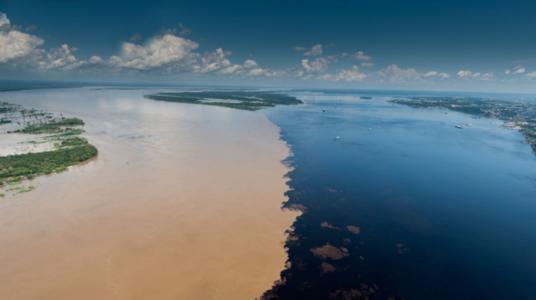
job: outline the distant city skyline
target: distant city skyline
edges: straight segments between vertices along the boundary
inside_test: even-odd
[[[532,32],[536,25],[536,2],[530,1],[363,1],[235,1],[228,3],[213,1],[93,1],[89,2],[63,1],[0,0],[0,79],[141,82],[175,84],[203,84],[335,88],[352,88],[536,92],[536,35]]]

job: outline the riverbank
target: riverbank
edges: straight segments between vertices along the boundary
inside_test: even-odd
[[[75,167],[65,173],[34,179],[35,191],[0,200],[0,265],[0,296],[10,299],[251,299],[261,295],[278,278],[287,258],[284,248],[285,234],[295,217],[295,213],[281,211],[287,188],[284,176],[289,170],[280,162],[288,156],[288,149],[279,138],[278,128],[267,120],[263,114],[207,106],[159,102],[142,98],[146,91],[129,91],[70,89],[71,90],[31,91],[0,94],[3,101],[8,97],[16,103],[56,111],[63,108],[68,115],[84,119],[87,138],[99,149],[99,157],[80,168]]]
[[[31,180],[36,177],[66,171],[68,167],[80,164],[97,156],[98,150],[84,138],[80,136],[83,132],[84,121],[80,119],[64,117],[61,113],[57,116],[48,112],[31,109],[5,102],[0,102],[0,136],[2,141],[0,145],[0,197],[4,197],[6,192],[18,193],[33,190],[33,185],[21,186],[22,183],[31,184]]]

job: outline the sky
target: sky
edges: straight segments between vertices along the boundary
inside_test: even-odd
[[[536,1],[454,0],[445,1],[345,0],[319,1],[263,1],[132,1],[0,0],[0,79],[27,80],[75,80],[149,83],[338,88],[359,88],[536,92]]]

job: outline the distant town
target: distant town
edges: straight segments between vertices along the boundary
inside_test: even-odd
[[[534,103],[524,102],[505,101],[482,98],[460,97],[413,97],[406,99],[397,99],[391,100],[391,102],[406,105],[417,108],[443,108],[476,116],[500,119],[505,122],[504,126],[520,131],[524,136],[528,144],[530,144],[534,153],[536,154],[536,106]]]

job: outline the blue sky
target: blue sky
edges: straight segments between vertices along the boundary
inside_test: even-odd
[[[457,1],[384,1],[380,0],[326,1],[60,1],[0,0],[0,79],[46,79],[103,80],[148,82],[218,84],[368,88],[444,89],[510,91],[536,91],[536,1]]]

